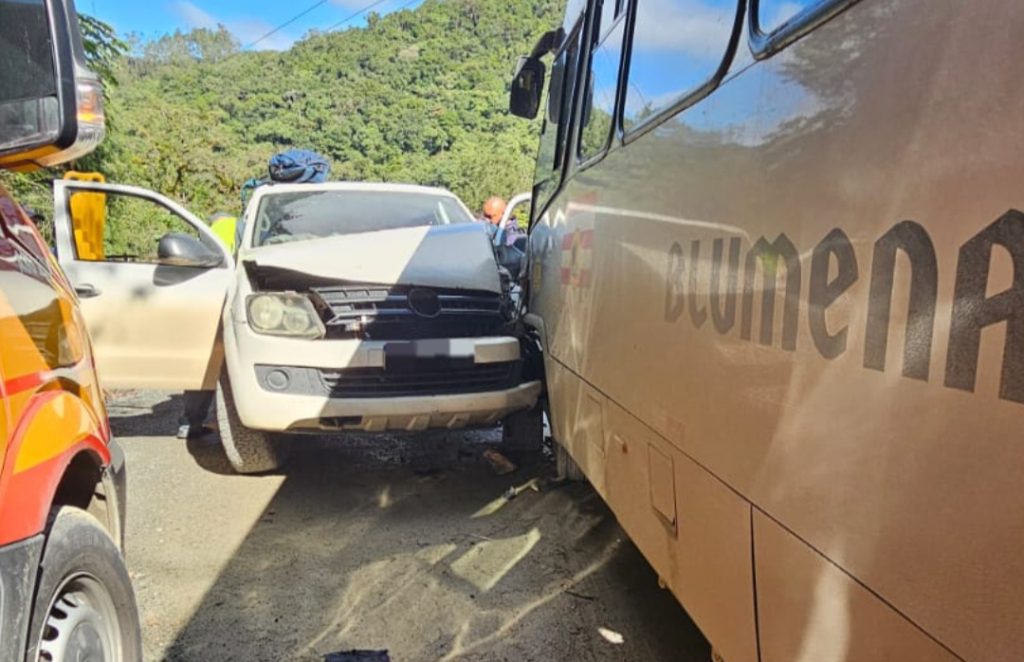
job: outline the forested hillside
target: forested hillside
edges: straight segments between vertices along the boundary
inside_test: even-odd
[[[78,169],[99,170],[111,181],[149,187],[179,200],[199,214],[239,209],[239,186],[250,177],[263,176],[269,155],[292,146],[318,150],[333,160],[333,179],[385,180],[441,185],[451,188],[473,207],[492,194],[509,195],[528,187],[537,143],[537,126],[507,114],[507,89],[517,54],[527,53],[539,34],[560,21],[560,0],[427,0],[419,8],[369,18],[367,27],[332,33],[312,33],[285,52],[245,52],[227,31],[198,30],[145,43],[134,40],[125,53],[108,62],[113,84],[108,85],[109,134],[100,150],[77,164]],[[47,192],[38,184],[54,173],[14,181],[17,194],[28,203],[43,208]]]

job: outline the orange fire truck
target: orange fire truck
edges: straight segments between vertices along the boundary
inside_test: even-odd
[[[112,440],[88,338],[76,296],[39,233],[18,203],[0,186],[0,662],[89,659],[133,662],[141,657],[137,607],[122,555],[125,490],[123,454]],[[0,168],[25,171],[66,162],[91,151],[104,136],[102,88],[97,77],[87,69],[75,9],[71,0],[0,0]]]

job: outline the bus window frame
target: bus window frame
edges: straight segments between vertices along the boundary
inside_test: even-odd
[[[628,10],[627,43],[624,54],[623,74],[620,80],[620,95],[619,129],[622,133],[622,144],[627,145],[651,131],[659,125],[698,103],[712,93],[721,83],[728,73],[735,58],[742,35],[749,2],[756,2],[756,0],[734,0],[736,6],[732,32],[719,66],[707,81],[649,117],[628,128],[624,125],[625,86],[628,86],[636,28],[637,0],[628,0],[629,4]]]
[[[860,1],[861,0],[819,0],[769,32],[765,32],[761,29],[759,17],[761,0],[748,0],[750,6],[748,20],[748,44],[753,57],[759,61],[769,58]]]
[[[587,90],[582,88],[579,109],[579,116],[575,131],[575,149],[576,171],[585,170],[604,158],[612,148],[614,140],[620,133],[622,122],[624,79],[627,63],[627,54],[629,47],[631,27],[626,11],[620,11],[617,6],[615,17],[607,31],[599,24],[596,39],[592,40],[587,59],[587,68],[583,75],[588,87],[591,82],[593,56],[615,29],[623,23],[623,32],[619,55],[619,68],[616,78],[616,90],[610,126],[603,145],[595,153],[588,155],[581,154],[583,133],[586,128],[583,122]],[[612,3],[616,0],[604,0]]]
[[[564,125],[564,131],[555,145],[555,156],[552,169],[539,179],[535,177],[531,187],[533,199],[531,207],[531,227],[572,176],[571,165],[576,161],[569,156],[574,152],[577,114],[579,110],[580,87],[579,83],[589,62],[584,56],[588,34],[588,25],[587,21],[590,4],[586,2],[580,13],[571,23],[571,27],[566,30],[566,39],[554,54],[552,62],[557,61],[571,45],[574,40],[579,40],[579,47],[574,70],[575,79],[571,93],[566,95],[565,78],[562,85],[562,107],[558,131]],[[543,196],[539,195],[544,185],[550,185],[550,188]],[[549,95],[551,74],[549,71],[548,77]],[[543,112],[547,113],[547,104],[543,104]]]
[[[596,31],[592,26],[591,31],[591,48],[595,47],[607,37],[611,30],[625,15],[625,5],[628,0],[597,0],[593,14],[597,23]],[[605,9],[609,5],[613,7],[612,20],[607,26],[601,22]]]

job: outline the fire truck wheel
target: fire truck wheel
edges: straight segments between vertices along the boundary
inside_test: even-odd
[[[240,474],[248,474],[268,472],[279,468],[285,461],[284,450],[273,434],[266,431],[247,428],[242,424],[236,408],[226,369],[220,377],[216,394],[216,407],[219,432],[224,450],[233,469]]]
[[[38,588],[31,618],[27,660],[94,660],[106,662],[137,662],[141,660],[141,635],[136,601],[122,555],[106,530],[93,516],[78,508],[60,507],[52,518],[42,557]]]

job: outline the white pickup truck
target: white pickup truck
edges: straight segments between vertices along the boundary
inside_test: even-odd
[[[498,264],[487,233],[458,198],[444,189],[392,184],[344,183],[266,185],[256,190],[244,215],[237,256],[230,255],[203,222],[166,198],[141,189],[98,183],[57,181],[55,225],[58,259],[82,298],[82,308],[94,340],[100,373],[108,387],[216,388],[220,432],[228,457],[238,472],[264,472],[280,465],[288,437],[274,433],[341,430],[377,431],[447,429],[505,424],[507,442],[518,447],[540,445],[540,416],[536,404],[543,385],[531,345],[516,330],[508,275]],[[99,259],[77,247],[74,196],[103,194],[106,207],[105,234],[117,233],[118,213],[148,203],[185,222],[185,232],[167,232],[156,238],[156,256],[125,254]]]

